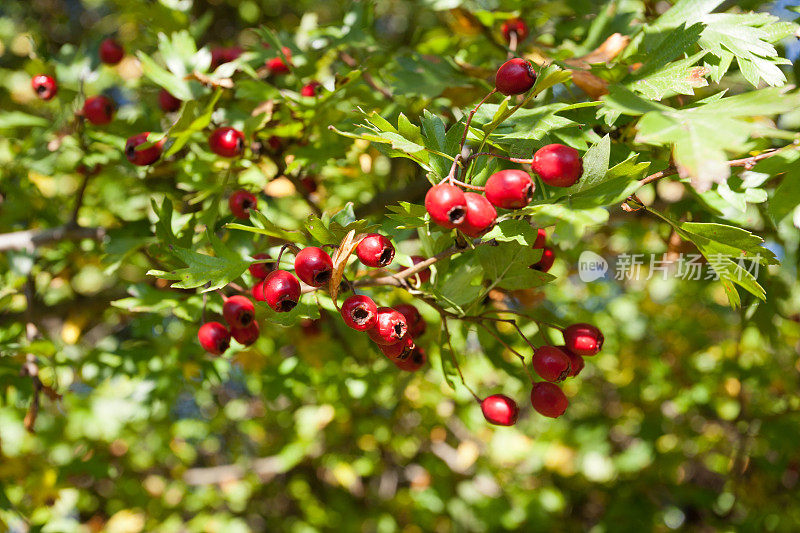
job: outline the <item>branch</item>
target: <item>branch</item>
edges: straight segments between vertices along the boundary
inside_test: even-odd
[[[370,74],[364,69],[362,71],[362,76],[365,82],[372,88],[380,93],[389,100],[394,100],[392,93],[389,90],[378,85]],[[359,65],[355,58],[354,58],[345,52],[340,52],[339,57],[346,65],[352,68],[357,68]]]
[[[67,240],[72,241],[87,239],[99,241],[105,237],[106,233],[105,227],[81,227],[74,224],[66,224],[54,228],[43,230],[29,230],[0,234],[0,251],[17,250],[32,250],[40,246]]]

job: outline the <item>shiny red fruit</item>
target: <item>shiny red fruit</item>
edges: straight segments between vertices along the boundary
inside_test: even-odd
[[[431,276],[431,271],[429,267],[416,273],[415,276],[419,277],[419,281],[422,283],[425,283],[429,281]],[[410,257],[414,266],[426,260],[424,257],[415,255]]]
[[[274,269],[274,263],[254,263],[249,266],[248,269],[251,275],[258,279],[262,279],[266,278],[269,273]],[[257,260],[271,259],[271,255],[264,253],[260,253],[258,254],[254,254],[252,257]]]
[[[547,236],[545,230],[540,227],[537,231],[537,237],[533,245],[533,249],[542,249],[545,247],[546,241]]]
[[[563,332],[565,344],[568,350],[577,355],[584,356],[592,356],[597,354],[601,349],[604,341],[604,337],[601,331],[596,327],[592,325],[584,323],[579,323],[568,326]]]
[[[377,320],[378,309],[374,301],[369,297],[362,295],[353,295],[346,299],[340,309],[341,314],[347,326],[358,331],[365,331],[370,330],[376,326]]]
[[[560,382],[570,375],[571,367],[571,361],[569,356],[562,350],[554,346],[542,346],[535,350],[531,360],[533,368],[540,377],[550,382]]]
[[[424,320],[416,307],[410,304],[405,303],[394,306],[394,309],[402,314],[406,320],[408,328],[408,334],[414,338],[417,338],[425,333],[427,328],[427,324]]]
[[[159,104],[162,111],[167,112],[174,112],[180,109],[182,101],[175,97],[168,91],[162,88],[159,93]]]
[[[425,352],[420,346],[415,346],[410,353],[405,359],[396,359],[392,361],[398,369],[409,372],[414,372],[422,368],[428,359]]]
[[[523,40],[527,37],[529,30],[525,21],[520,18],[512,18],[504,22],[501,28],[502,33],[506,41],[510,43],[511,33],[516,33],[518,42]]]
[[[223,354],[228,348],[230,344],[231,335],[227,328],[219,322],[209,322],[204,324],[199,328],[198,335],[198,339],[203,349],[212,354],[219,355]]]
[[[210,150],[218,155],[231,158],[239,155],[244,151],[245,141],[243,133],[240,131],[230,127],[221,127],[213,131],[209,137],[208,141]]]
[[[99,51],[100,60],[104,63],[110,65],[115,65],[120,62],[124,55],[124,48],[115,40],[111,38],[103,40],[100,46]]]
[[[496,74],[495,84],[498,91],[507,96],[521,94],[526,92],[532,88],[536,79],[536,74],[532,66],[527,60],[520,58],[513,58],[504,63],[498,70]]]
[[[150,132],[145,132],[133,136],[127,139],[125,150],[126,158],[135,165],[140,166],[145,166],[150,165],[159,159],[161,155],[163,147],[166,141],[166,136],[149,147],[142,149],[136,149],[140,145],[146,143]]]
[[[582,160],[579,153],[576,149],[560,144],[549,144],[537,150],[533,157],[531,167],[534,172],[539,175],[546,184],[558,187],[570,187],[581,177],[583,170]]]
[[[316,96],[317,90],[321,85],[318,81],[313,81],[302,87],[301,91],[301,95],[305,97],[312,97]]]
[[[101,95],[87,98],[83,107],[83,115],[88,121],[95,125],[104,125],[110,123],[113,117],[115,109],[114,103],[107,97]]]
[[[229,48],[219,47],[212,49],[211,54],[211,69],[212,71],[222,64],[233,61],[239,57],[243,52],[242,48],[234,46]]]
[[[301,294],[301,289],[299,281],[289,272],[282,270],[274,270],[265,279],[262,283],[263,299],[275,312],[290,312],[297,304]]]
[[[249,219],[249,210],[257,208],[257,200],[256,196],[249,192],[244,190],[236,190],[229,198],[229,208],[234,216],[239,219]]]
[[[465,219],[459,228],[465,234],[473,238],[477,238],[489,231],[493,226],[497,216],[496,208],[482,195],[470,192],[464,193],[466,201],[467,207]]]
[[[245,346],[253,345],[259,339],[260,329],[258,323],[254,321],[247,326],[242,328],[231,327],[231,336],[239,343]]]
[[[230,297],[224,302],[223,309],[223,316],[225,320],[231,328],[237,328],[241,329],[250,326],[253,322],[255,318],[255,307],[251,300],[244,296],[240,295],[235,295]]]
[[[552,268],[555,259],[555,255],[553,249],[549,247],[544,247],[542,253],[541,259],[535,264],[529,267],[542,272],[548,272]]]
[[[55,79],[50,76],[42,74],[34,76],[31,80],[31,85],[38,98],[46,101],[51,99],[58,93],[58,87]]]
[[[515,209],[525,207],[531,200],[534,189],[534,184],[529,174],[523,171],[515,169],[508,169],[496,172],[490,176],[485,185],[485,194],[488,201],[495,206],[506,209]]]
[[[519,410],[518,406],[514,400],[507,396],[502,394],[496,394],[487,397],[481,403],[481,408],[484,416],[487,421],[492,424],[504,426],[513,426],[516,422],[518,418]]]
[[[328,253],[318,247],[306,247],[297,254],[294,261],[295,273],[301,280],[308,285],[315,287],[319,287],[325,284],[330,280],[333,270],[333,265],[332,260]]]
[[[406,359],[410,356],[412,351],[416,347],[413,339],[410,335],[406,335],[402,340],[394,344],[388,345],[378,345],[381,352],[388,358],[393,361]]]
[[[558,386],[549,382],[538,382],[533,385],[531,396],[531,404],[535,410],[544,416],[553,418],[557,418],[563,414],[568,406],[569,402],[566,396]]]
[[[290,72],[291,58],[291,50],[284,46],[282,49],[283,54],[288,62],[285,62],[283,58],[279,56],[266,61],[266,65],[272,74],[286,74]]]
[[[264,292],[264,284],[263,280],[257,282],[251,289],[251,293],[253,297],[256,301],[265,301],[266,299]]]
[[[377,319],[375,328],[368,330],[369,337],[375,342],[380,345],[389,345],[397,343],[404,338],[408,330],[408,326],[404,316],[399,312],[394,309],[386,307],[379,307],[377,310]]]
[[[566,346],[558,346],[558,348],[562,350],[567,354],[570,359],[570,372],[568,377],[575,377],[582,371],[585,366],[585,362],[582,356],[573,353],[566,348]]]
[[[466,216],[467,205],[465,196],[462,190],[456,186],[444,183],[429,188],[425,198],[425,207],[431,218],[436,224],[449,229],[460,225],[464,220]]]
[[[386,237],[376,233],[365,236],[357,245],[356,252],[359,259],[365,266],[382,268],[390,265],[393,260],[395,254],[395,250],[390,240]]]

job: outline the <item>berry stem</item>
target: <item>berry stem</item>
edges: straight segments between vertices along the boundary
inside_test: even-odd
[[[523,367],[532,383],[534,382],[534,378],[526,364],[525,357],[520,353],[508,344],[495,332],[485,324],[481,321],[473,321],[478,325],[484,329],[506,348],[520,359]]]
[[[478,157],[483,156],[495,157],[510,161],[515,163],[524,164],[532,164],[533,160],[532,158],[530,159],[514,158],[509,156],[488,152],[480,152],[469,155],[464,161],[467,165],[474,159]]]
[[[451,338],[447,322],[447,318],[445,314],[440,312],[440,314],[442,321],[442,329],[445,333],[450,355],[461,381],[465,388],[469,391],[476,401],[481,402],[480,398],[466,382],[459,364],[455,355],[455,352],[452,345]]]

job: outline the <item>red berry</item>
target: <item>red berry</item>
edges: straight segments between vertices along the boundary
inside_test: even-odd
[[[277,312],[290,312],[297,304],[301,294],[301,289],[299,281],[289,272],[282,270],[275,270],[267,276],[263,282],[263,298],[272,309]]]
[[[592,356],[597,354],[601,349],[604,341],[604,337],[601,331],[596,327],[592,325],[584,323],[579,323],[568,326],[563,332],[565,344],[568,350],[577,355],[584,356]]]
[[[513,58],[504,63],[497,71],[495,83],[498,91],[507,96],[521,94],[526,92],[533,87],[536,79],[536,74],[532,66],[527,60],[520,58]]]
[[[466,216],[467,205],[465,196],[462,190],[453,185],[442,183],[430,188],[427,193],[425,199],[425,207],[431,218],[436,224],[449,229],[461,224],[464,220]]]
[[[570,364],[571,360],[567,353],[556,347],[552,346],[542,346],[534,351],[531,362],[534,369],[538,375],[547,381],[552,382],[557,382],[562,381],[570,375],[571,368]]]
[[[516,33],[518,42],[523,40],[527,37],[529,30],[525,21],[520,18],[511,18],[504,22],[501,28],[502,33],[506,41],[510,42],[511,32]]]
[[[378,345],[379,348],[384,355],[391,360],[405,360],[411,355],[411,351],[415,348],[414,340],[410,335],[406,335],[403,339],[396,343],[389,345]]]
[[[431,271],[429,267],[416,273],[415,276],[419,277],[420,283],[424,283],[429,281],[431,276]],[[414,266],[426,260],[424,257],[415,255],[410,257]]]
[[[313,337],[318,336],[321,332],[321,319],[304,319],[300,321],[300,326],[303,334],[309,337]]]
[[[534,185],[529,174],[523,171],[514,169],[508,169],[499,171],[491,175],[487,181],[485,187],[485,195],[489,202],[495,206],[506,209],[515,209],[525,207],[530,202],[534,189]]]
[[[480,404],[484,416],[487,421],[492,424],[504,426],[512,426],[516,423],[519,413],[519,409],[515,401],[507,396],[502,394],[496,394],[487,397]]]
[[[358,257],[362,264],[372,267],[385,267],[391,264],[395,254],[395,250],[390,240],[386,237],[376,233],[368,235],[361,240],[357,246],[356,251]]]
[[[465,234],[473,238],[479,237],[489,231],[494,224],[497,216],[496,208],[483,196],[479,194],[470,192],[464,193],[467,205],[466,215],[464,221],[459,228]]]
[[[358,331],[365,331],[373,329],[377,323],[377,318],[378,310],[374,301],[369,297],[362,295],[354,295],[347,298],[344,302],[340,310],[342,316],[347,326]]]
[[[110,65],[115,65],[120,62],[124,55],[124,49],[116,40],[109,38],[101,42],[99,52],[100,60],[104,63]]]
[[[37,96],[39,98],[46,101],[51,99],[58,93],[58,88],[55,79],[50,76],[42,74],[40,74],[33,77],[31,81],[31,85]]]
[[[283,46],[282,51],[288,62],[288,64],[279,56],[266,61],[266,65],[272,74],[286,74],[290,72],[291,58],[291,50]]]
[[[243,152],[245,142],[243,132],[230,127],[221,127],[212,132],[208,140],[211,151],[221,156],[230,158],[238,156]]]
[[[234,216],[239,219],[249,219],[249,210],[257,208],[257,200],[256,196],[249,192],[244,190],[236,190],[229,198],[229,208]]]
[[[331,257],[323,249],[316,247],[306,247],[297,254],[294,261],[295,273],[305,284],[315,287],[319,287],[325,284],[330,280],[333,270],[333,265]]]
[[[242,53],[242,49],[239,47],[232,47],[228,48],[218,47],[211,50],[211,70],[215,70],[219,65],[233,61],[239,57]]]
[[[376,324],[375,328],[368,330],[369,337],[375,342],[380,345],[390,345],[399,342],[406,335],[408,328],[405,318],[401,313],[391,308],[385,307],[380,307],[377,309]]]
[[[549,271],[553,265],[555,259],[555,255],[553,249],[549,247],[544,247],[542,253],[541,259],[536,263],[529,267],[545,273]]]
[[[145,132],[128,138],[125,148],[125,154],[127,159],[135,165],[142,166],[150,165],[159,159],[161,155],[163,147],[166,141],[166,137],[153,144],[147,148],[137,150],[137,146],[146,143],[150,132]]]
[[[405,359],[396,359],[392,361],[398,369],[409,372],[414,372],[420,369],[426,363],[427,359],[425,351],[420,346],[415,346],[410,353]]]
[[[115,109],[114,103],[108,98],[101,95],[87,98],[83,107],[83,114],[88,121],[96,125],[104,125],[110,123],[113,117]]]
[[[229,347],[231,335],[227,328],[218,322],[209,322],[204,324],[199,328],[198,337],[200,343],[204,350],[212,354],[219,355],[223,354]]]
[[[175,97],[168,91],[162,88],[159,93],[159,104],[163,112],[173,112],[179,110],[181,106],[182,101]]]
[[[543,249],[546,243],[547,236],[545,230],[540,227],[537,231],[537,237],[532,248],[537,249]]]
[[[318,81],[312,81],[301,88],[301,95],[305,97],[312,97],[316,96],[317,90],[321,85]]]
[[[259,280],[251,289],[251,293],[253,297],[256,301],[265,301],[266,299],[264,292],[264,282]]]
[[[560,144],[548,144],[535,152],[531,166],[533,171],[540,176],[546,184],[558,187],[568,187],[574,184],[581,177],[583,170],[582,160],[579,153],[576,149]]]
[[[565,352],[570,359],[570,372],[568,377],[575,377],[582,371],[585,366],[585,362],[582,356],[573,353],[566,348],[566,346],[558,346],[558,348]]]
[[[261,279],[266,278],[268,274],[272,271],[274,267],[274,263],[254,263],[248,267],[250,274],[256,278]],[[253,258],[257,260],[271,259],[271,255],[264,253],[260,253],[258,254],[254,254]]]
[[[558,386],[549,382],[538,382],[533,385],[531,396],[531,404],[536,411],[545,416],[553,418],[557,418],[563,414],[568,406],[569,402],[566,396]]]
[[[401,313],[406,320],[408,328],[408,334],[414,338],[421,336],[426,331],[427,325],[416,307],[410,304],[405,303],[394,306],[394,309]]]
[[[255,315],[255,309],[251,300],[244,296],[240,295],[235,295],[228,298],[223,305],[223,317],[231,328],[245,328],[254,322]]]
[[[236,341],[245,346],[253,345],[259,338],[260,329],[257,322],[253,321],[248,326],[241,328],[231,327],[231,335]]]

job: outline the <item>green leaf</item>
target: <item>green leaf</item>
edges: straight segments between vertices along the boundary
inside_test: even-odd
[[[800,205],[800,166],[794,163],[790,168],[773,194],[769,201],[768,211],[772,218],[777,223],[794,211],[797,206]]]
[[[225,257],[217,257],[199,253],[189,249],[178,247],[171,247],[169,251],[188,266],[172,272],[166,272],[154,270],[150,270],[147,274],[177,282],[170,285],[174,288],[190,289],[204,287],[201,292],[209,292],[223,287],[243,274],[251,262],[238,257],[234,259],[227,252]]]
[[[224,225],[225,228],[246,231],[278,238],[287,241],[302,244],[305,242],[302,232],[296,231],[285,230],[279,227],[269,220],[261,211],[255,210],[250,210],[250,217],[257,226],[249,226],[238,223],[229,223]]]
[[[44,118],[28,114],[18,111],[10,111],[8,112],[0,113],[0,129],[10,129],[22,127],[44,127],[49,125],[50,121]]]
[[[423,205],[412,204],[407,202],[399,202],[398,204],[386,206],[390,213],[385,216],[397,223],[397,229],[411,229],[421,227],[425,225],[425,219],[427,212]]]
[[[509,290],[518,290],[539,287],[554,279],[552,275],[538,271],[529,267],[541,259],[542,250],[534,249],[528,245],[521,245],[517,243],[502,243],[497,246],[482,246],[475,251],[487,279],[492,280],[494,286]]]
[[[532,247],[537,239],[538,231],[530,223],[525,220],[515,219],[507,219],[496,224],[488,233],[483,236],[484,241],[495,240],[499,242],[515,242],[520,245]],[[482,248],[492,246],[483,245]]]
[[[265,302],[256,302],[257,309],[259,310],[259,314],[264,313],[266,321],[288,327],[297,324],[300,320],[307,319],[316,319],[320,318],[319,308],[313,300],[312,295],[305,295],[297,305],[289,312],[279,313],[273,310]]]
[[[141,51],[137,51],[137,56],[141,64],[143,74],[152,81],[165,89],[177,98],[183,101],[191,101],[194,97],[186,81],[156,64],[148,55]]]

